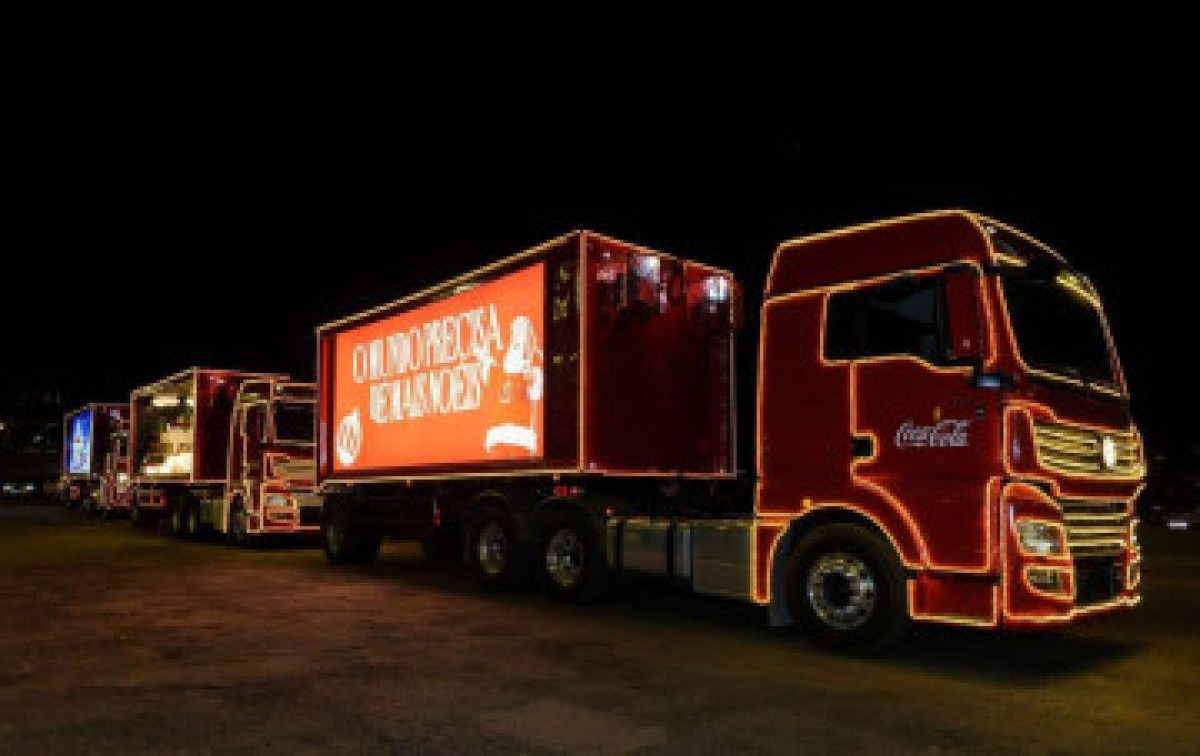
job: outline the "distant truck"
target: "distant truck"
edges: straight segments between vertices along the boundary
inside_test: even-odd
[[[120,403],[90,403],[65,415],[63,426],[62,467],[60,488],[69,506],[79,507],[88,512],[107,517],[128,511],[126,456],[128,444],[129,405]]]
[[[313,463],[315,386],[278,375],[193,368],[132,391],[130,471],[134,487],[133,518],[137,525],[164,519],[173,535],[192,539],[206,532],[220,533],[236,544],[247,545],[264,536],[319,533],[321,501],[315,496]]]
[[[737,486],[734,345],[740,290],[728,272],[587,232],[576,232],[395,302],[322,326],[317,330],[319,379],[318,483],[325,496],[324,549],[333,564],[374,560],[383,534],[420,538],[435,551],[462,553],[487,586],[510,586],[534,574],[550,594],[567,599],[590,595],[620,573],[660,576],[697,592],[766,605],[773,625],[797,624],[819,644],[875,649],[895,640],[912,620],[996,628],[1049,626],[1139,603],[1140,557],[1132,506],[1145,475],[1142,448],[1099,297],[1091,284],[1052,249],[1017,230],[970,212],[948,210],[858,226],[786,242],[774,254],[761,313],[756,410],[755,476]]]

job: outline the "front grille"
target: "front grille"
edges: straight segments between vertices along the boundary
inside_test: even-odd
[[[1041,421],[1034,421],[1035,437],[1038,457],[1043,467],[1057,472],[1074,475],[1136,477],[1144,473],[1141,445],[1135,433],[1118,431],[1102,432],[1071,425]],[[1115,448],[1115,463],[1111,468],[1104,464],[1103,443],[1104,437],[1111,438]]]
[[[302,506],[300,509],[300,517],[299,524],[303,526],[313,526],[321,524],[322,507],[318,506]]]
[[[1110,601],[1119,594],[1121,587],[1121,569],[1117,559],[1110,557],[1095,557],[1075,560],[1075,604],[1080,607]]]
[[[1125,503],[1118,501],[1109,502],[1060,500],[1070,552],[1074,557],[1109,556],[1122,554],[1127,542],[1129,525],[1129,514]]]

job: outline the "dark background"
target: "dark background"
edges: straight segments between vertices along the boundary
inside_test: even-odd
[[[201,75],[134,86],[94,79],[37,96],[38,105],[16,115],[23,137],[11,145],[10,229],[3,254],[1,403],[37,392],[60,393],[68,406],[91,400],[123,400],[131,387],[192,365],[287,371],[311,378],[315,325],[410,292],[580,226],[733,269],[747,291],[747,328],[741,339],[741,385],[752,384],[757,304],[774,244],[784,239],[853,222],[936,208],[967,207],[1007,221],[1050,243],[1091,276],[1105,299],[1141,423],[1153,451],[1178,455],[1196,443],[1195,370],[1184,361],[1196,344],[1190,234],[1175,180],[1183,177],[1182,123],[1176,105],[1153,90],[1101,84],[1086,91],[1064,80],[991,91],[899,83],[867,91],[850,86],[828,99],[806,92],[802,81],[755,97],[702,88],[682,92],[666,81],[628,104],[610,87],[542,97],[503,77],[466,85],[414,87],[409,79],[365,87]]]

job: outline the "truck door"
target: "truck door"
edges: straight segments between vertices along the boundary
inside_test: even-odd
[[[259,404],[247,406],[244,417],[243,450],[243,477],[246,483],[256,489],[263,479],[263,446],[264,416],[263,405]]]
[[[241,489],[244,479],[244,453],[245,449],[243,439],[245,431],[246,409],[245,405],[239,405],[234,410],[231,420],[231,429],[229,447],[229,459],[227,469],[227,489],[231,494]]]
[[[983,571],[989,567],[989,518],[987,485],[993,470],[994,440],[999,438],[998,412],[983,403],[988,397],[971,384],[972,366],[952,363],[948,358],[945,277],[938,272],[897,277],[881,283],[831,293],[827,298],[825,359],[849,364],[850,434],[852,485],[893,500],[893,505],[905,510],[920,531],[931,565],[967,571]]]

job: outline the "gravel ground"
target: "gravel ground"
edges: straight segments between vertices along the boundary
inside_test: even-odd
[[[178,543],[120,522],[99,522],[53,507],[0,505],[0,754],[41,753],[219,752],[574,753],[1200,753],[1200,534],[1146,531],[1146,601],[1141,609],[1054,635],[1008,636],[968,630],[922,629],[887,657],[849,658],[819,652],[789,633],[768,630],[762,610],[643,585],[630,587],[602,605],[579,607],[552,603],[533,593],[498,595],[479,592],[460,566],[424,564],[410,547],[388,544],[378,565],[334,570],[317,550],[291,547],[241,551],[219,544]]]

